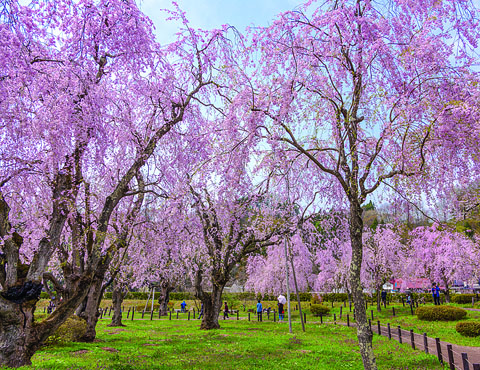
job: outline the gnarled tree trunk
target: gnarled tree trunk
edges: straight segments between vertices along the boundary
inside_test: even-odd
[[[39,288],[37,293],[29,299],[20,304],[12,301],[8,299],[8,291],[0,293],[0,364],[10,367],[19,367],[31,364],[31,358],[49,336],[53,334],[58,328],[62,324],[72,315],[75,309],[84,297],[88,289],[90,278],[84,275],[77,282],[77,289],[69,296],[64,298],[61,303],[53,313],[45,320],[40,323],[34,323],[34,315],[36,306],[42,285],[38,283],[33,285]],[[27,286],[28,283],[22,286]]]
[[[218,319],[222,306],[222,293],[228,279],[223,279],[217,274],[211,276],[211,280],[215,283],[212,284],[212,292],[205,292],[202,286],[203,272],[201,269],[196,272],[194,284],[195,288],[195,294],[198,299],[200,299],[203,305],[203,315],[200,329],[206,330],[215,329],[219,329],[220,327]]]
[[[98,266],[98,267],[89,290],[84,300],[77,310],[77,315],[85,320],[87,324],[87,329],[85,334],[82,338],[82,341],[87,342],[93,342],[96,336],[96,325],[100,316],[99,309],[101,300],[104,292],[108,284],[103,285],[103,281],[108,264],[105,262]]]
[[[201,299],[203,304],[204,309],[204,313],[201,324],[200,329],[206,330],[215,329],[219,329],[220,327],[218,319],[220,312],[222,308],[222,297],[223,287],[213,287],[212,292],[210,293],[204,293]]]
[[[126,326],[122,322],[122,305],[124,298],[126,294],[126,290],[123,284],[119,283],[115,283],[112,295],[112,302],[114,313],[111,322],[108,326],[111,327]]]
[[[164,282],[160,285],[158,293],[159,295],[158,301],[160,306],[159,307],[160,315],[162,316],[166,316],[168,315],[168,311],[169,293],[174,289],[168,282]]]
[[[365,304],[365,300],[361,283],[360,277],[363,254],[362,236],[363,230],[362,209],[359,203],[355,202],[351,202],[350,208],[349,223],[351,241],[352,255],[350,269],[350,286],[352,290],[352,294],[355,307],[356,319],[358,325],[357,330],[357,335],[364,368],[367,370],[372,370],[377,369],[375,358],[372,345],[372,332],[369,327],[367,320]]]

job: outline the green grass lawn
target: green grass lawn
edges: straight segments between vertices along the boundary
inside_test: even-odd
[[[221,330],[201,331],[198,320],[146,320],[125,321],[127,328],[110,328],[105,325],[111,320],[107,319],[98,322],[98,341],[94,343],[72,343],[42,348],[33,358],[33,366],[21,369],[220,369],[363,369],[354,329],[338,325],[326,325],[308,324],[306,333],[302,332],[299,323],[294,323],[294,335],[288,333],[288,323],[259,322],[249,322],[245,320],[221,320]],[[435,357],[418,351],[414,351],[406,345],[375,336],[374,347],[380,369],[443,369]]]
[[[389,305],[385,310],[382,306],[382,312],[377,312],[376,307],[369,306],[367,312],[367,317],[371,319],[371,310],[373,310],[374,318],[372,325],[376,325],[378,319],[383,327],[390,323],[393,329],[400,325],[402,329],[408,330],[412,329],[417,333],[421,334],[425,332],[430,337],[439,338],[443,341],[465,346],[480,346],[480,337],[472,338],[461,336],[455,329],[457,321],[444,322],[440,321],[433,322],[418,320],[416,315],[411,315],[410,306],[405,307],[401,304]],[[477,321],[480,320],[480,311],[467,311],[467,317],[462,321],[473,320]],[[343,316],[342,321],[346,321],[345,313],[349,313],[351,321],[353,316],[348,307],[343,307]],[[340,311],[340,303],[336,303],[332,313],[336,313],[338,318]],[[393,315],[392,307],[395,307],[395,318]],[[333,317],[329,316],[326,320],[331,321]],[[331,307],[331,303],[326,303],[329,307]]]

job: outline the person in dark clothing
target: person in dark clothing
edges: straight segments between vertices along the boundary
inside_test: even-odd
[[[201,307],[199,314],[198,319],[203,318],[204,308],[204,306],[202,302]]]
[[[256,307],[257,315],[257,320],[261,322],[262,320],[262,305],[259,299]]]
[[[284,320],[284,306],[283,304],[279,302],[277,305],[278,305],[279,318],[279,322]]]
[[[387,292],[384,290],[382,290],[381,295],[381,300],[385,307],[386,303],[387,297]]]
[[[434,302],[434,305],[440,305],[440,290],[439,286],[435,283],[432,284],[432,289],[431,289]]]
[[[229,318],[228,314],[229,312],[228,305],[226,301],[225,300],[224,307],[224,319]]]

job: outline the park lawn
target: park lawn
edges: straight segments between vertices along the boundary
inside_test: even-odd
[[[106,326],[110,319],[100,321],[97,327],[98,341],[94,343],[75,343],[46,347],[37,352],[33,358],[33,365],[22,369],[163,369],[260,369],[363,369],[354,329],[338,325],[308,325],[306,334],[302,332],[300,325],[294,324],[294,335],[288,333],[288,324],[268,322],[263,323],[231,320],[221,321],[221,330],[199,331],[199,321],[175,320],[145,320],[125,321],[127,328],[110,328]],[[381,337],[375,336],[373,341],[379,368],[384,369],[443,369],[435,357]]]
[[[417,333],[421,334],[426,333],[430,337],[434,338],[438,337],[443,341],[465,346],[480,346],[480,337],[473,338],[462,336],[454,329],[458,321],[451,321],[447,322],[441,321],[427,321],[419,320],[416,315],[411,315],[410,306],[405,307],[401,304],[390,304],[386,309],[382,307],[382,311],[377,313],[376,306],[369,306],[367,312],[367,318],[371,319],[371,310],[373,310],[374,319],[371,324],[376,326],[377,320],[380,320],[382,326],[387,326],[387,322],[391,324],[392,330],[400,325],[402,329],[408,330],[412,329]],[[463,321],[467,321],[471,320],[476,321],[480,321],[480,311],[471,311],[467,310],[467,317]],[[346,313],[350,314],[351,321],[353,314],[348,311],[348,307],[344,307],[342,321],[346,321]],[[336,303],[335,308],[331,311],[337,313],[337,318],[339,317],[340,303]],[[395,318],[392,312],[392,306],[395,307]],[[333,319],[331,316],[326,319],[331,322]]]

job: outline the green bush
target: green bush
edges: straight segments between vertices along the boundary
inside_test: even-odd
[[[173,292],[169,294],[170,301],[171,300],[175,300],[179,301],[188,300],[194,300],[195,298],[194,294],[190,292]]]
[[[263,301],[277,301],[278,295],[268,294],[256,294],[253,292],[242,292],[238,293],[226,293],[222,294],[222,301],[239,301],[249,300],[253,301],[259,299]],[[177,301],[190,300],[194,300],[196,299],[194,294],[190,292],[172,292],[169,296],[170,300]],[[134,300],[147,300],[149,293],[147,292],[128,292],[125,299]],[[300,301],[307,302],[311,300],[312,294],[310,293],[299,293]],[[112,292],[105,292],[103,298],[106,299],[112,299]],[[297,299],[296,294],[291,294],[291,301],[296,301]],[[47,299],[49,295],[42,293],[42,299],[43,297],[44,294]],[[158,296],[156,293],[156,297]]]
[[[453,296],[452,297],[451,299],[453,303],[462,304],[471,304],[472,300],[472,298],[474,298],[477,296],[474,294],[457,294]]]
[[[480,336],[480,322],[476,321],[467,321],[465,322],[460,322],[456,324],[456,331],[462,335],[464,336],[471,337],[475,337]]]
[[[313,294],[315,295],[312,295],[312,297],[310,301],[311,304],[315,304],[317,305],[321,304],[321,296],[317,294]]]
[[[315,316],[326,315],[330,313],[330,308],[322,305],[320,304],[312,304],[311,307],[311,313],[315,315]]]
[[[144,304],[139,305],[135,308],[136,312],[141,312],[145,309],[145,313],[146,312],[150,312],[151,310],[151,303],[149,303],[146,308],[146,310]],[[160,306],[159,304],[154,304],[153,307],[154,311],[158,311],[158,310]]]
[[[87,329],[86,321],[75,315],[74,315],[69,318],[58,328],[54,334],[48,337],[46,341],[46,345],[50,345],[63,343],[80,341],[85,334]]]
[[[41,292],[40,295],[40,299],[50,299],[50,297],[48,293],[46,292]],[[56,296],[56,292],[54,291],[51,293],[55,296]]]
[[[323,299],[323,301],[336,302],[341,302],[346,301],[348,300],[348,296],[347,293],[327,293],[322,295]]]
[[[421,320],[430,321],[452,321],[459,320],[463,318],[467,315],[467,311],[461,308],[449,306],[426,306],[417,308],[416,313],[417,317]]]

